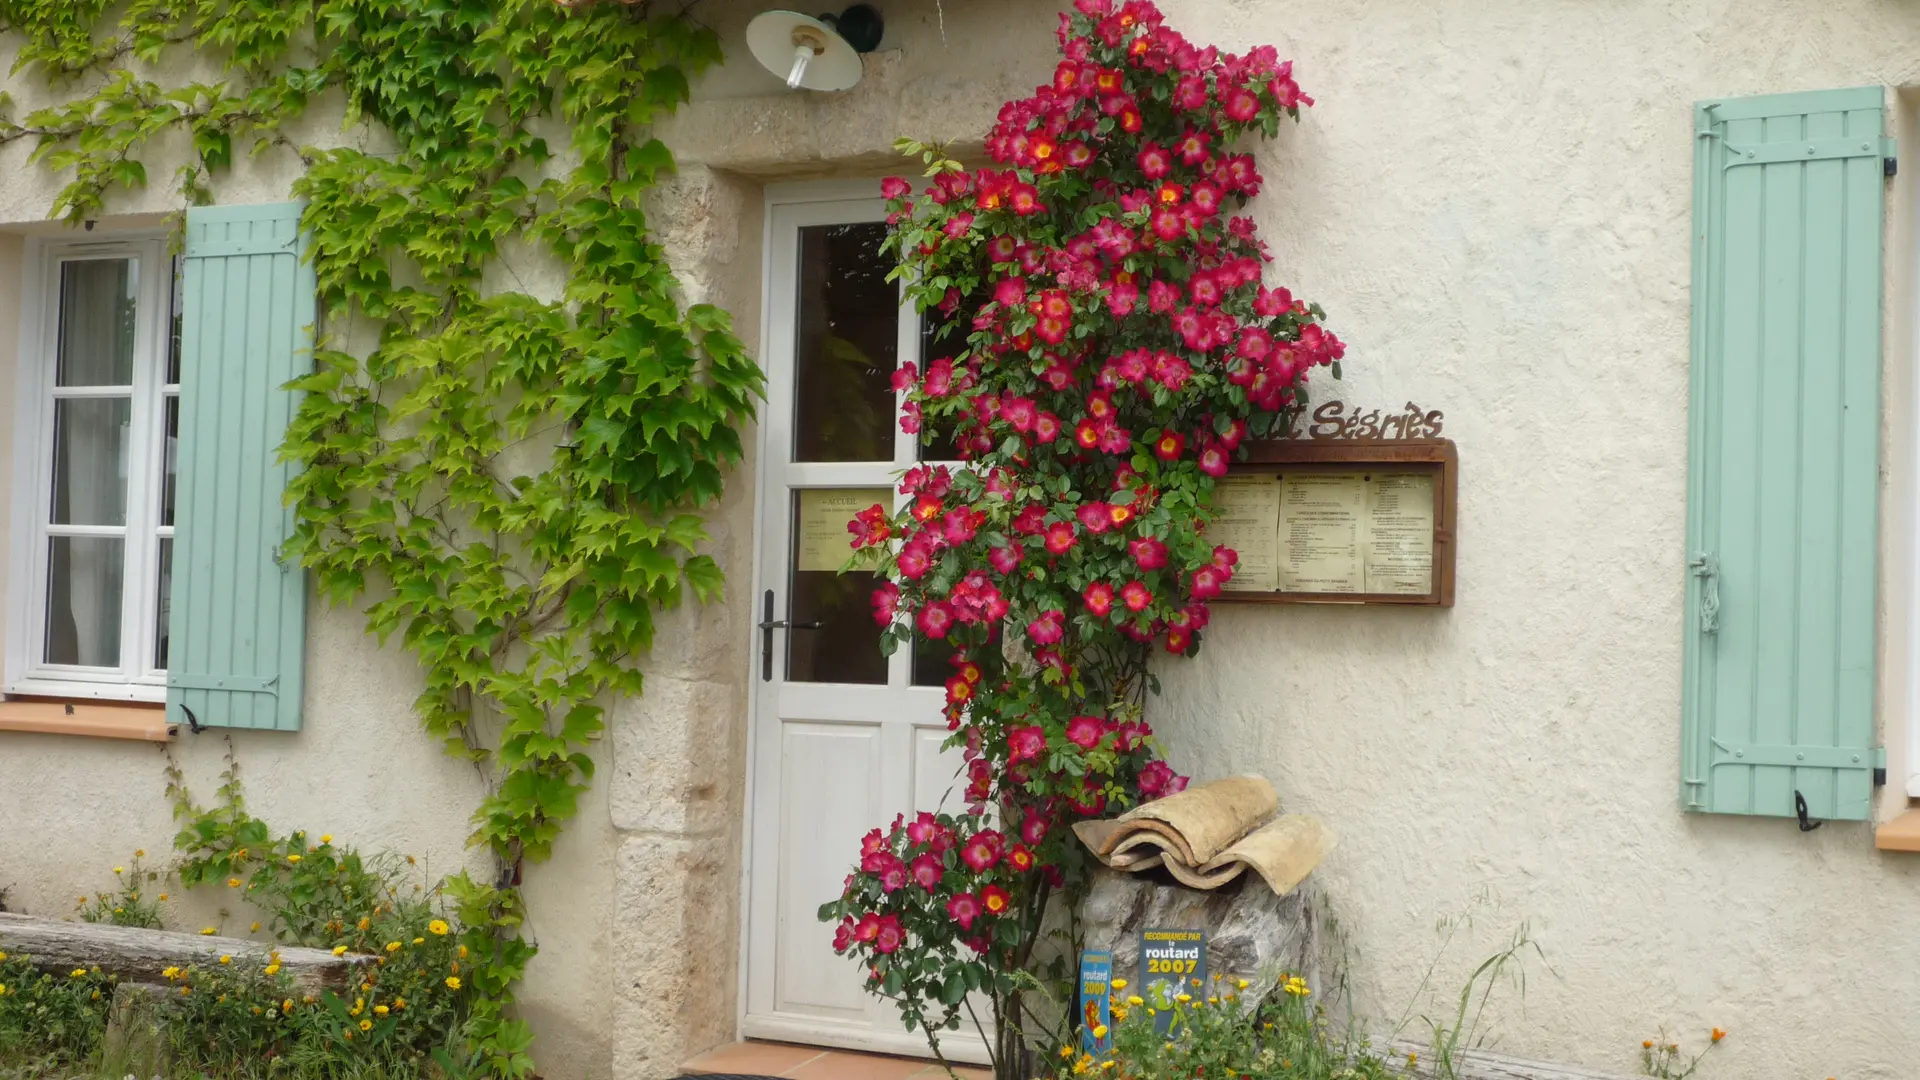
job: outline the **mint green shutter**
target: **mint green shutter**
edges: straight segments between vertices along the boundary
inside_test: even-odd
[[[182,367],[176,524],[171,595],[168,707],[172,720],[213,726],[295,730],[301,721],[305,572],[276,558],[293,520],[282,499],[290,467],[278,461],[277,450],[295,406],[294,395],[280,387],[309,368],[316,288],[311,268],[303,263],[299,204],[194,208],[188,211],[182,291]]]
[[[1696,107],[1692,346],[1682,797],[1686,810],[1794,817],[1798,792],[1813,819],[1867,819],[1878,761],[1874,740],[1881,284],[1884,185],[1881,88],[1863,88],[1705,102]]]

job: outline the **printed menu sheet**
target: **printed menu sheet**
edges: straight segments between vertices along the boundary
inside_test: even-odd
[[[1271,592],[1279,589],[1278,526],[1281,488],[1278,476],[1271,474],[1234,474],[1216,481],[1214,503],[1215,517],[1206,534],[1212,542],[1234,550],[1239,558],[1234,575],[1225,586],[1226,591]]]
[[[859,512],[877,503],[891,511],[893,500],[892,489],[883,487],[848,489],[803,489],[798,492],[794,542],[796,570],[803,572],[819,571],[838,572],[858,553],[851,546],[852,535],[847,526]],[[877,563],[878,551],[869,551],[861,564]]]
[[[1338,594],[1424,595],[1433,589],[1433,473],[1304,472],[1237,474],[1215,484],[1215,517],[1208,536],[1239,553],[1240,561],[1227,591]]]

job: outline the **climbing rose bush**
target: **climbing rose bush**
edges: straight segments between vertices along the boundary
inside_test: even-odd
[[[1186,782],[1158,757],[1143,713],[1153,652],[1193,656],[1238,557],[1206,537],[1214,486],[1250,440],[1286,431],[1304,402],[1310,373],[1340,360],[1343,344],[1320,325],[1321,310],[1262,280],[1269,253],[1243,208],[1264,182],[1244,142],[1312,104],[1270,46],[1239,56],[1191,44],[1146,0],[1078,0],[1057,31],[1063,57],[1050,84],[1005,105],[986,145],[994,165],[971,172],[916,143],[901,144],[931,165],[923,190],[898,177],[885,182],[891,251],[915,304],[964,349],[897,372],[905,431],[953,449],[966,467],[918,466],[904,473],[899,509],[873,505],[849,524],[852,546],[878,556],[885,579],[871,599],[887,653],[919,637],[952,650],[944,714],[965,759],[961,812],[903,817],[867,835],[843,896],[820,910],[836,927],[835,948],[865,965],[874,991],[895,999],[910,1028],[957,1028],[971,992],[991,1000],[998,1074],[1016,1076],[1023,1047],[1039,1037],[1023,1004],[1043,912],[1054,893],[1076,899],[1091,866],[1068,826],[1182,789]]]

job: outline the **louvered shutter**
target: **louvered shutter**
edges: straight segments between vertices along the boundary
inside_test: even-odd
[[[1883,198],[1883,95],[1879,87],[1703,102],[1696,108],[1692,351],[1682,796],[1688,811],[1794,817],[1798,796],[1812,819],[1867,819],[1879,756],[1874,741],[1876,584]]]
[[[193,208],[188,213],[182,289],[182,369],[178,496],[171,596],[168,706],[171,719],[211,726],[295,730],[300,726],[306,589],[304,571],[277,558],[293,520],[282,499],[291,467],[278,461],[277,450],[295,407],[295,396],[281,385],[310,369],[316,288],[311,268],[304,264],[298,204]]]

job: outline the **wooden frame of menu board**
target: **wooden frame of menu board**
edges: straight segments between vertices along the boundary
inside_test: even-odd
[[[1287,439],[1251,443],[1246,461],[1236,464],[1214,490],[1215,521],[1208,534],[1244,553],[1234,579],[1218,599],[1231,602],[1380,604],[1451,607],[1454,601],[1458,455],[1451,439]]]

